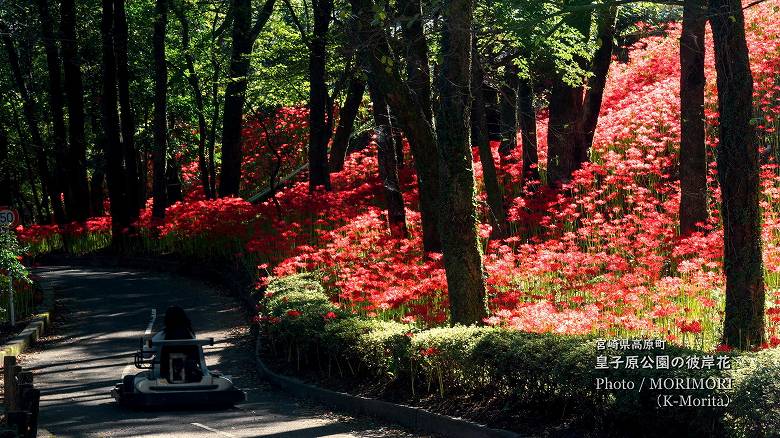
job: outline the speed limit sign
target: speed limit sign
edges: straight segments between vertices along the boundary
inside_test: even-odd
[[[5,206],[0,206],[0,227],[5,228],[12,228],[16,227],[19,223],[19,215],[18,211],[9,207]]]

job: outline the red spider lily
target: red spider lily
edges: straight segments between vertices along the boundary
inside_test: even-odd
[[[707,141],[709,158],[710,220],[701,226],[702,231],[681,239],[676,236],[680,193],[677,169],[679,146],[679,25],[672,24],[667,34],[646,38],[631,51],[629,64],[612,64],[589,162],[576,172],[569,183],[555,189],[522,180],[522,148],[518,148],[497,167],[514,236],[487,242],[490,230],[482,189],[481,166],[475,153],[475,169],[480,197],[480,233],[484,246],[490,314],[484,322],[533,332],[592,333],[603,335],[651,335],[676,340],[691,332],[715,345],[723,310],[722,237],[714,156],[717,140],[717,111],[711,37],[707,35],[706,88]],[[348,157],[343,171],[332,174],[333,191],[309,191],[304,174],[265,203],[254,206],[238,198],[203,200],[196,162],[184,165],[186,200],[169,207],[164,223],[152,225],[148,207],[137,224],[142,230],[156,229],[160,238],[178,242],[205,241],[199,251],[207,253],[228,242],[239,242],[224,253],[232,257],[250,257],[257,269],[279,275],[318,270],[333,299],[344,311],[395,319],[424,326],[447,322],[447,286],[440,254],[423,254],[416,179],[411,163],[399,168],[408,224],[408,235],[398,239],[389,234],[374,143]],[[270,114],[245,119],[242,194],[252,194],[267,186],[275,165],[281,177],[305,162],[307,119],[306,108],[282,108]],[[777,154],[780,112],[780,11],[764,2],[746,10],[748,42],[755,85],[755,118],[760,146],[765,155]],[[777,346],[780,327],[780,173],[775,156],[762,166],[763,249],[768,290],[768,346]],[[36,226],[17,230],[26,242],[44,241],[60,232],[57,226]],[[538,125],[540,175],[546,175],[547,112],[540,111]],[[98,217],[83,228],[73,227],[73,233],[110,232],[110,219]],[[256,283],[260,289],[268,282],[263,273]]]

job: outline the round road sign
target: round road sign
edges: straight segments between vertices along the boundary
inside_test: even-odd
[[[19,215],[18,211],[9,207],[5,206],[0,206],[0,227],[6,228],[4,227],[15,228],[19,223]]]

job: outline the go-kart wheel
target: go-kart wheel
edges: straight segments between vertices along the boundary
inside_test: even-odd
[[[127,393],[127,392],[131,393],[135,392],[135,388],[134,384],[135,376],[133,375],[127,375],[123,377],[123,384],[122,382],[123,391]]]

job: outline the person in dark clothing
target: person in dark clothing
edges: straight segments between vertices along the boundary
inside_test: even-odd
[[[180,382],[190,383],[200,381],[202,374],[198,360],[198,347],[186,345],[178,346],[165,346],[161,351],[160,373],[171,383]],[[164,329],[155,336],[167,340],[195,339],[195,335],[191,322],[182,308],[178,306],[170,306],[166,311],[164,319]]]
[[[178,306],[170,306],[166,311],[164,319],[165,328],[164,329],[164,339],[168,340],[177,339],[191,339],[195,338],[195,334],[192,328],[191,322],[182,308]]]

